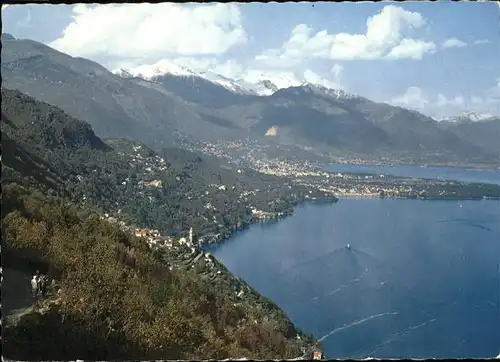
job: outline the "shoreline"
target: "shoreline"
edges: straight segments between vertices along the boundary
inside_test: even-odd
[[[431,168],[445,168],[465,170],[472,171],[481,171],[496,172],[500,171],[500,166],[486,166],[470,164],[457,165],[453,165],[426,163],[418,164],[420,163],[407,163],[403,162],[399,163],[398,162],[388,163],[378,163],[377,161],[369,162],[356,162],[330,162],[325,165],[326,167],[331,166],[337,165],[358,166],[386,167],[396,168],[399,167]]]
[[[247,230],[255,224],[262,223],[274,223],[279,222],[288,217],[293,216],[297,208],[303,205],[314,204],[322,204],[326,203],[330,204],[334,204],[343,199],[400,199],[427,201],[475,201],[493,199],[499,201],[500,197],[494,198],[471,198],[467,199],[461,198],[447,198],[443,197],[429,198],[415,197],[417,198],[394,196],[382,196],[378,194],[337,194],[332,196],[336,199],[330,200],[303,200],[294,205],[291,211],[283,213],[281,216],[270,219],[263,219],[253,218],[250,223],[242,227],[234,229],[228,236],[211,243],[202,243],[199,248],[205,252],[210,252],[215,260],[226,268],[231,275],[235,276],[231,270],[227,269],[223,262],[216,257],[213,253],[218,248],[229,241],[239,233]],[[324,352],[324,348],[318,337],[309,331],[297,326],[290,320],[295,327],[311,335],[315,342],[319,344],[319,348]],[[288,316],[281,306],[271,299],[268,299],[280,310]],[[268,297],[255,289],[254,290],[257,294],[267,298]]]
[[[468,198],[451,196],[449,197],[438,196],[434,197],[421,197],[395,196],[386,195],[382,196],[377,194],[337,194],[332,196],[336,198],[336,200],[304,200],[295,204],[290,212],[285,212],[280,216],[267,219],[262,219],[254,218],[247,224],[241,227],[232,229],[229,235],[216,240],[215,242],[204,242],[199,246],[203,249],[204,246],[223,244],[240,232],[246,230],[255,224],[262,223],[272,223],[281,221],[281,220],[294,215],[296,208],[302,205],[313,204],[334,204],[343,199],[390,199],[403,200],[426,201],[474,201],[491,200],[496,201],[500,200],[500,197],[472,197]]]
[[[241,227],[232,229],[229,235],[220,239],[218,239],[214,242],[205,242],[200,245],[201,248],[211,245],[216,245],[224,243],[230,239],[234,236],[239,232],[246,230],[253,225],[260,223],[274,223],[293,215],[297,207],[304,204],[312,204],[325,203],[332,204],[337,203],[339,199],[337,196],[332,196],[336,199],[328,200],[304,200],[295,204],[289,212],[282,212],[282,215],[273,218],[265,219],[260,219],[253,217],[249,223]]]

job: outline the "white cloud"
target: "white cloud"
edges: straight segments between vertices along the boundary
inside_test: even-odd
[[[246,42],[247,37],[241,22],[241,12],[236,4],[222,4],[184,5],[169,3],[150,4],[142,3],[140,4],[115,4],[90,6],[79,4],[73,7],[73,21],[64,29],[63,34],[49,45],[59,50],[75,56],[94,56],[98,55],[124,57],[160,58],[168,54],[189,55],[222,54],[232,47]]]
[[[243,73],[244,69],[242,65],[232,59],[231,59],[224,62],[218,62],[214,64],[211,68],[212,71],[223,76],[235,79],[239,77]]]
[[[195,73],[204,73],[210,71],[229,78],[238,78],[243,73],[244,69],[242,65],[232,59],[221,61],[217,58],[197,57],[177,57],[175,58],[165,58],[153,63],[144,63],[133,61],[118,61],[108,68],[113,71],[120,69],[124,69],[133,74],[137,75],[141,74],[147,77],[157,74],[166,73],[181,75],[189,75]]]
[[[331,72],[337,80],[339,78],[343,70],[343,66],[339,64],[334,64],[332,67]]]
[[[216,58],[194,57],[177,57],[172,59],[173,63],[184,66],[196,72],[203,72],[215,67],[218,63],[218,60]]]
[[[439,107],[455,107],[459,108],[464,107],[465,103],[465,98],[461,95],[456,96],[453,98],[448,99],[447,97],[440,93],[439,93],[437,97],[437,100],[436,105]]]
[[[484,102],[482,97],[476,96],[471,96],[471,103],[474,105],[482,105]]]
[[[303,78],[306,82],[322,86],[329,88],[334,89],[342,88],[339,81],[340,73],[337,75],[335,79],[331,80],[327,78],[323,77],[309,69],[307,69],[303,74]]]
[[[474,43],[474,45],[490,44],[491,42],[490,40],[486,39],[478,39],[480,40],[476,40]]]
[[[259,64],[263,64],[267,67],[274,67],[291,68],[300,65],[307,56],[306,54],[301,52],[299,48],[294,48],[286,42],[282,49],[268,49],[257,55],[255,59]],[[294,36],[292,34],[292,39]]]
[[[17,22],[16,25],[20,28],[25,28],[30,26],[32,19],[31,13],[31,9],[29,8],[28,7],[28,11],[25,17]]]
[[[393,98],[390,103],[408,108],[417,110],[431,116],[439,118],[453,116],[466,112],[472,112],[485,115],[496,115],[500,116],[500,78],[497,78],[493,86],[489,87],[479,94],[474,94],[467,97],[461,94],[451,96],[447,96],[441,93],[437,94],[436,98],[430,99],[421,88],[414,86],[409,87],[403,95]]]
[[[288,87],[293,86],[299,86],[302,82],[293,71],[284,71],[278,68],[272,69],[264,69],[250,68],[243,71],[242,78],[249,82],[254,83],[260,80],[265,79],[269,80],[280,88]]]
[[[409,39],[403,39],[400,44],[395,47],[387,54],[387,58],[396,59],[408,58],[409,59],[422,59],[424,54],[429,53],[433,53],[436,49],[436,45],[432,42],[428,42],[419,40]]]
[[[422,28],[426,22],[420,13],[407,11],[400,7],[392,5],[387,5],[380,12],[366,20],[366,34],[353,34],[345,33],[329,34],[325,29],[314,34],[312,28],[304,24],[299,24],[293,29],[289,38],[280,49],[270,49],[257,56],[255,59],[271,66],[281,65],[287,67],[293,67],[308,58],[322,58],[342,60],[365,59],[380,59],[384,58],[395,59],[405,58],[416,59],[421,59],[424,54],[434,52],[435,44],[429,41],[407,38],[403,36],[413,29]]]
[[[442,47],[445,49],[453,48],[457,48],[466,47],[467,45],[466,43],[456,38],[449,38],[443,43]]]
[[[211,70],[216,73],[227,77],[234,78],[238,77],[243,71],[243,65],[237,62],[233,59],[229,59],[225,61],[216,58],[196,57],[177,57],[170,60],[175,64],[186,67],[196,72],[204,73]]]
[[[392,99],[392,103],[401,106],[413,109],[419,110],[423,110],[429,103],[428,99],[424,93],[421,88],[414,86],[410,86],[403,95],[396,97]]]
[[[496,83],[494,87],[494,91],[495,90],[497,94],[500,94],[500,77],[496,79]]]

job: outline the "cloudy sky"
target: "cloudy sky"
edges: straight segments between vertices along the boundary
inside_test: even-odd
[[[167,4],[69,5],[15,5],[2,8],[3,31],[11,33],[14,37],[34,39],[71,55],[92,59],[111,69],[135,67],[142,64],[153,64],[165,59],[187,66],[196,71],[211,69],[223,75],[235,78],[264,74],[283,75],[293,79],[342,88],[374,100],[389,102],[418,110],[435,117],[454,115],[467,110],[500,116],[500,4],[491,2],[446,2],[436,3],[425,2],[417,3],[329,3]]]

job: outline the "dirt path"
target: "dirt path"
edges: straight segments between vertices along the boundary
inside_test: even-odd
[[[26,272],[10,268],[3,267],[2,270],[2,275],[3,279],[2,284],[2,312],[6,323],[14,323],[23,315],[27,313],[32,309],[36,302],[31,293],[31,286],[30,282],[32,275]]]

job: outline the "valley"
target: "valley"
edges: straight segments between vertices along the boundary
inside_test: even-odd
[[[3,48],[2,74],[5,87],[19,90],[38,99],[58,106],[74,117],[87,120],[100,136],[126,138],[133,134],[135,139],[156,150],[166,147],[184,147],[185,143],[241,142],[250,146],[256,142],[272,150],[284,146],[307,150],[309,154],[332,160],[355,160],[372,163],[377,162],[437,165],[470,166],[495,169],[499,167],[500,153],[500,120],[494,117],[475,122],[439,122],[418,112],[382,103],[373,102],[361,96],[308,83],[298,83],[259,79],[274,91],[261,93],[251,91],[242,85],[228,87],[221,78],[196,73],[185,67],[158,67],[145,75],[139,72],[119,71],[117,76],[97,63],[81,58],[73,58],[40,43],[2,34]]]

